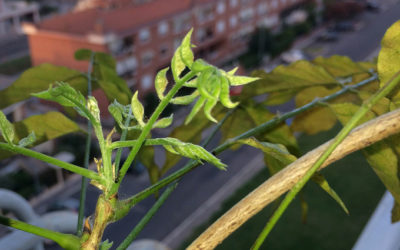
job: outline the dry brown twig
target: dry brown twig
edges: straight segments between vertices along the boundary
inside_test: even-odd
[[[331,140],[306,154],[267,180],[244,198],[216,221],[193,242],[187,249],[191,250],[204,249],[213,249],[245,222],[270,203],[292,188],[303,176],[306,172],[324,151],[332,141]],[[323,168],[353,152],[359,150],[368,146],[389,136],[400,132],[400,109],[388,113],[380,116],[355,128],[335,150],[321,168]]]

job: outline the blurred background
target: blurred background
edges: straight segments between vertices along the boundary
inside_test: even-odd
[[[186,33],[193,27],[194,51],[196,55],[217,66],[228,69],[239,66],[239,73],[249,75],[257,68],[270,72],[279,64],[289,64],[299,60],[310,60],[318,56],[345,55],[354,60],[374,60],[380,49],[380,41],[386,29],[399,18],[400,6],[397,0],[368,1],[364,0],[121,0],[0,0],[0,91],[14,83],[25,69],[45,63],[64,66],[86,72],[89,63],[74,60],[74,51],[84,48],[111,54],[116,59],[116,70],[132,90],[138,90],[147,110],[152,110],[158,103],[153,85],[154,77],[159,70],[169,66],[172,55]],[[347,216],[321,192],[311,185],[304,194],[310,204],[309,220],[301,222],[300,203],[293,205],[267,242],[271,249],[351,249],[383,193],[384,188],[372,172],[361,164],[362,157],[356,154],[351,158],[340,161],[334,171],[327,170],[331,185],[341,194],[340,190],[346,191],[341,198],[351,201],[348,205],[351,215]],[[198,169],[184,178],[176,191],[140,235],[138,239],[150,239],[155,240],[172,249],[182,248],[211,221],[269,176],[263,168],[263,156],[246,147],[234,153],[228,152],[222,155],[222,160],[229,165],[229,171],[223,173],[211,168]],[[0,187],[15,191],[27,200],[37,215],[44,215],[53,211],[66,210],[76,214],[79,206],[80,177],[37,161],[17,156],[0,162]],[[83,165],[85,135],[77,133],[36,146],[36,150],[79,165]],[[258,217],[252,220],[220,246],[220,249],[248,249],[272,211],[268,206]],[[120,242],[154,202],[152,197],[137,205],[127,218],[110,227],[104,235],[116,243]],[[32,99],[7,107],[4,111],[10,121],[17,121],[52,109],[52,105]],[[122,196],[127,196],[141,190],[150,183],[143,163],[136,162],[123,185]],[[328,133],[317,136],[300,136],[299,140],[304,153],[333,136],[336,128]],[[93,212],[98,192],[90,186],[86,206],[86,216]],[[94,95],[98,98],[100,106],[109,105],[103,93],[95,91]],[[106,128],[111,128],[114,124],[105,110],[103,119]],[[363,176],[359,183],[354,183],[346,176],[355,174]],[[99,154],[96,141],[92,142],[91,159]],[[0,236],[7,237],[11,231],[0,226]],[[45,241],[45,249],[59,249],[54,245]],[[187,111],[175,109],[179,116]],[[231,94],[240,94],[240,89],[234,89]],[[34,245],[26,245],[26,249],[36,249]],[[351,169],[345,168],[350,164],[355,166]],[[242,170],[243,164],[247,166],[246,171]],[[288,106],[279,111],[292,108]],[[161,136],[165,132],[157,131]]]

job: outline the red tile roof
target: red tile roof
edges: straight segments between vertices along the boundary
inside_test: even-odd
[[[133,5],[111,10],[103,9],[92,9],[64,14],[44,21],[38,25],[38,29],[67,33],[78,35],[85,35],[89,33],[106,33],[111,32],[119,34],[128,32],[131,30],[136,29],[150,22],[157,21],[181,12],[191,7],[192,0],[154,0],[152,2],[137,6]]]

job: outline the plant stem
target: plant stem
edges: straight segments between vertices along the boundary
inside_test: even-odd
[[[117,248],[117,250],[123,250],[127,248],[141,231],[159,209],[166,200],[170,195],[177,185],[177,183],[174,183],[168,187],[163,193],[160,197],[146,214],[139,222],[135,227],[124,240]]]
[[[116,193],[127,171],[140,149],[144,141],[150,132],[154,124],[163,111],[169,103],[172,98],[183,85],[187,81],[194,77],[196,74],[191,71],[178,81],[177,81],[173,87],[168,93],[162,100],[155,110],[146,124],[143,129],[137,140],[137,142],[131,151],[119,172],[118,182],[113,185],[109,193],[109,195]]]
[[[0,215],[0,224],[24,231],[30,233],[55,241],[58,244],[65,249],[75,250],[79,249],[80,243],[79,238],[73,235],[69,234],[65,234],[46,229],[17,220],[16,220]]]
[[[87,178],[83,176],[81,181],[80,200],[79,210],[78,214],[77,233],[78,236],[81,236],[83,231],[83,224],[85,205],[87,189],[87,182],[88,182]],[[84,168],[86,169],[90,168],[89,167],[90,147],[91,145],[92,125],[90,120],[88,120],[87,123],[87,135],[85,148],[84,163]],[[93,67],[95,53],[91,52],[90,60],[88,68],[87,76],[88,80],[88,96],[92,95],[92,82],[91,75]]]
[[[390,93],[397,85],[400,80],[400,72],[397,72],[390,81],[386,83],[384,87],[379,90],[379,91],[366,101],[363,104],[341,130],[334,139],[333,143],[329,146],[306,173],[303,177],[289,192],[285,197],[282,202],[278,208],[274,213],[265,227],[256,240],[251,249],[258,250],[281,216],[286,209],[297,194],[304,186],[313,175],[336,148],[346,137],[352,129],[356,127],[359,122],[368,111],[382,98]]]
[[[91,170],[80,167],[73,164],[62,161],[35,151],[25,148],[0,142],[0,149],[3,149],[12,152],[20,154],[34,158],[62,168],[72,172],[80,175],[99,182],[102,183],[103,179],[95,172]]]
[[[377,80],[377,76],[375,75],[358,83],[353,85],[348,85],[344,88],[333,94],[313,101],[303,106],[281,115],[274,118],[244,133],[226,141],[226,142],[215,148],[211,151],[216,155],[217,155],[224,151],[239,140],[247,138],[255,135],[273,127],[279,124],[287,119],[295,116],[310,109],[318,104],[318,103],[331,100],[347,92],[362,86],[371,82]],[[161,189],[175,180],[178,179],[198,166],[197,162],[191,161],[179,170],[167,177],[147,188],[130,198],[132,206],[137,203]]]
[[[178,181],[181,177],[195,168],[199,166],[198,162],[194,160],[190,160],[184,167],[162,180],[156,183],[148,188],[137,194],[127,199],[120,201],[120,205],[119,214],[116,214],[116,220],[123,218],[130,210],[134,205],[156,192],[160,189],[173,182]],[[227,112],[222,120],[215,126],[210,134],[200,146],[206,147],[214,136],[215,136],[217,132],[221,127],[228,117],[232,114],[234,109]]]
[[[353,85],[347,85],[343,88],[335,93],[321,98],[315,99],[309,103],[303,106],[278,116],[242,134],[228,140],[213,150],[213,153],[218,154],[224,151],[228,148],[234,144],[239,140],[247,138],[263,132],[275,126],[288,119],[297,115],[314,107],[320,103],[329,101],[349,91],[353,90],[371,82],[377,80],[377,76],[375,75],[358,83]]]
[[[122,153],[122,148],[119,148],[116,154],[115,161],[114,159],[115,169],[115,173],[118,173],[120,162],[121,157]],[[130,115],[132,112],[130,106],[128,115],[124,125],[126,126],[124,127],[128,127],[131,121],[131,117]],[[128,130],[129,129],[123,129],[122,132],[121,136],[119,141],[125,141],[127,136]]]

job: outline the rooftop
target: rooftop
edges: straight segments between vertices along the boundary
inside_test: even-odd
[[[136,29],[150,22],[157,21],[185,10],[191,7],[192,0],[155,0],[145,4],[137,5],[128,5],[121,8],[112,9],[106,8],[96,8],[64,14],[50,19],[48,19],[37,25],[38,29],[71,34],[78,35],[86,35],[89,33],[105,34],[110,32],[118,34],[123,34],[133,29]]]

